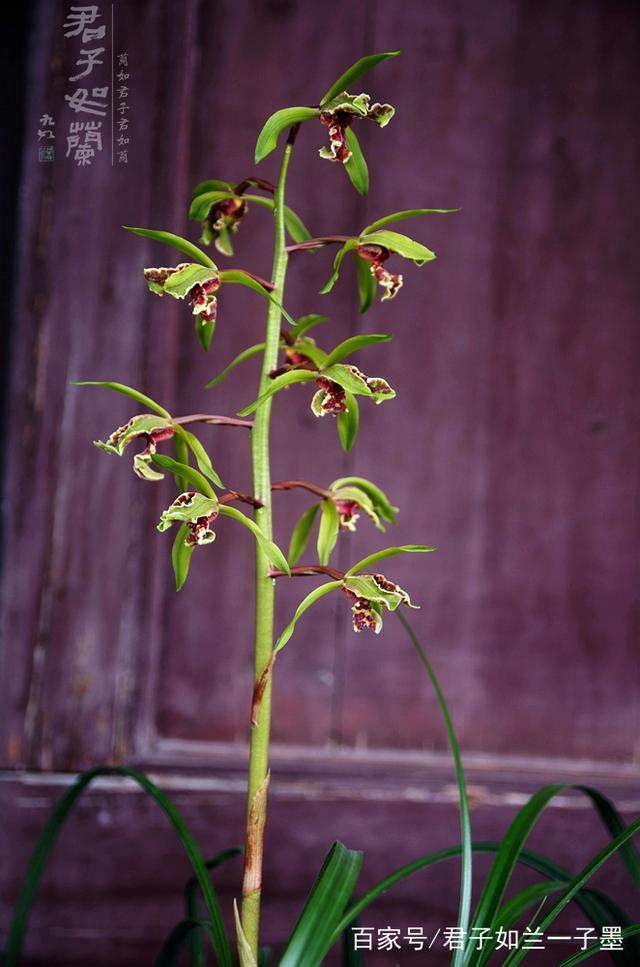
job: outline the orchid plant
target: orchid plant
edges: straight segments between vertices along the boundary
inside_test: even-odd
[[[44,833],[28,870],[8,941],[6,965],[19,964],[27,918],[39,878],[58,831],[79,795],[94,778],[107,774],[132,778],[156,800],[174,827],[192,863],[195,878],[187,891],[187,917],[169,934],[156,963],[175,964],[182,944],[189,941],[193,965],[206,963],[202,937],[208,937],[217,965],[253,967],[269,962],[260,942],[262,872],[269,783],[269,743],[272,683],[276,657],[293,636],[299,619],[323,596],[339,590],[351,608],[353,631],[380,633],[385,613],[397,613],[430,679],[445,720],[455,764],[460,799],[461,843],[399,868],[357,900],[353,900],[363,855],[334,843],[278,963],[282,967],[317,967],[344,932],[346,963],[360,963],[349,926],[377,896],[417,870],[455,856],[462,860],[458,924],[466,941],[452,952],[453,967],[481,967],[496,955],[496,928],[508,928],[527,915],[529,932],[543,931],[572,899],[596,927],[612,922],[621,928],[625,948],[612,954],[615,964],[638,964],[638,925],[609,898],[585,887],[588,878],[618,849],[637,889],[640,884],[640,860],[629,839],[640,827],[640,819],[626,828],[612,804],[593,788],[579,787],[592,801],[612,839],[578,876],[525,849],[525,840],[544,807],[567,786],[548,786],[537,792],[516,817],[502,843],[473,843],[459,747],[447,705],[429,660],[402,612],[413,605],[408,592],[378,569],[379,562],[399,554],[432,552],[427,544],[390,545],[356,562],[343,573],[330,565],[331,555],[342,532],[353,531],[362,517],[380,532],[395,522],[397,509],[378,484],[353,474],[321,484],[303,480],[272,481],[269,435],[273,397],[294,384],[312,384],[309,405],[317,418],[334,418],[341,447],[348,452],[353,448],[359,428],[359,399],[379,405],[393,400],[396,392],[384,377],[367,375],[350,360],[353,354],[391,339],[388,333],[362,333],[323,349],[310,333],[328,320],[315,312],[294,320],[284,307],[285,278],[291,254],[338,245],[331,276],[320,294],[328,294],[337,283],[344,258],[350,254],[355,260],[361,314],[370,309],[379,288],[382,302],[397,298],[404,276],[387,268],[399,259],[420,267],[436,257],[424,244],[388,228],[388,224],[456,209],[422,208],[395,212],[373,221],[356,234],[312,237],[299,216],[284,202],[287,176],[296,140],[303,124],[312,137],[325,128],[330,142],[318,148],[320,158],[342,165],[354,188],[364,195],[368,191],[369,171],[354,129],[364,120],[385,128],[395,115],[393,106],[347,90],[374,66],[399,54],[399,50],[362,57],[334,82],[315,107],[286,107],[269,117],[257,139],[256,165],[277,148],[280,136],[287,131],[277,184],[252,176],[237,182],[210,179],[195,187],[188,215],[200,224],[200,243],[232,259],[234,237],[254,205],[271,211],[275,225],[272,277],[268,281],[242,268],[221,269],[202,247],[170,232],[128,226],[128,230],[177,250],[188,261],[143,269],[150,293],[182,300],[195,316],[195,333],[202,350],[210,352],[225,283],[247,286],[268,303],[264,338],[241,352],[206,385],[214,390],[244,361],[261,356],[261,372],[255,396],[237,415],[201,414],[177,415],[135,388],[116,382],[82,382],[120,392],[135,402],[137,412],[95,446],[115,456],[132,453],[134,474],[151,484],[171,473],[176,485],[175,498],[160,514],[157,530],[174,532],[171,557],[177,591],[184,587],[194,550],[214,542],[220,517],[245,526],[255,538],[255,645],[244,847],[224,851],[207,864],[175,806],[145,775],[126,767],[105,766],[83,774],[65,796]],[[251,495],[225,486],[194,426],[224,424],[249,432],[253,474]],[[234,906],[236,955],[228,936],[208,870],[241,851],[244,857],[241,907]],[[293,528],[287,554],[273,542],[272,494],[303,489],[312,501]],[[288,625],[276,634],[273,615],[277,580],[298,577],[324,578],[301,601]],[[471,916],[471,873],[473,851],[495,852],[494,864]],[[543,878],[502,902],[515,863],[525,863]],[[562,964],[571,967],[604,948],[601,939]],[[509,967],[519,964],[533,947],[522,943],[506,957]],[[298,563],[308,550],[316,521],[315,556],[306,564]],[[480,948],[471,942],[473,929],[491,935]],[[540,904],[555,893],[559,896],[542,917]],[[201,915],[194,884],[199,886],[207,915]]]

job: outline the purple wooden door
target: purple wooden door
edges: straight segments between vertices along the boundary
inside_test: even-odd
[[[111,52],[128,55],[129,159],[112,158],[108,115],[103,148],[89,165],[78,165],[66,139],[73,116],[65,100],[79,45],[63,31],[69,3],[37,4],[32,23],[18,246],[20,270],[13,351],[5,506],[2,793],[7,850],[1,921],[6,924],[30,848],[69,774],[100,762],[130,762],[149,770],[175,797],[209,854],[242,839],[252,622],[250,536],[220,525],[215,546],[198,551],[187,587],[174,595],[168,538],[153,527],[173,492],[137,481],[129,466],[91,447],[134,412],[126,400],[70,381],[111,378],[136,386],[176,412],[235,412],[254,397],[258,370],[249,362],[215,392],[201,389],[241,348],[260,339],[265,308],[251,292],[225,290],[212,352],[196,352],[184,305],[149,295],[141,271],[170,257],[159,246],[121,231],[121,224],[163,228],[198,239],[186,215],[191,188],[202,178],[240,179],[251,174],[254,139],[266,116],[283,105],[314,103],[341,70],[364,52],[401,47],[404,54],[366,79],[362,87],[398,108],[390,127],[361,131],[373,181],[368,198],[357,197],[342,171],[316,158],[325,130],[303,127],[294,154],[289,199],[314,234],[354,232],[385,212],[418,206],[461,207],[461,212],[405,225],[440,256],[434,264],[406,269],[403,292],[359,319],[351,266],[328,298],[317,295],[329,272],[331,255],[293,256],[285,301],[291,314],[329,312],[328,346],[357,331],[393,331],[390,347],[368,349],[362,367],[399,388],[396,402],[362,409],[361,438],[345,459],[330,421],[313,418],[304,389],[293,388],[275,402],[274,479],[305,477],[323,485],[348,471],[373,478],[402,510],[387,543],[418,541],[438,545],[437,555],[393,563],[392,575],[423,608],[414,619],[451,703],[468,770],[476,838],[501,836],[525,794],[547,780],[589,781],[618,798],[630,819],[638,813],[638,374],[639,370],[637,141],[631,92],[638,87],[638,11],[632,3],[471,2],[344,3],[116,2],[99,6],[109,30],[100,82],[110,86]],[[437,704],[396,621],[388,620],[380,637],[353,636],[344,603],[326,599],[304,622],[276,669],[272,790],[266,881],[265,940],[282,942],[333,838],[366,850],[365,884],[415,856],[457,841],[455,790]],[[115,781],[88,792],[60,843],[33,916],[29,964],[62,964],[146,964],[180,913],[180,892],[189,869],[162,816],[141,794]],[[455,922],[458,872],[453,866],[396,889],[363,922],[375,926],[442,928]],[[564,796],[541,823],[533,842],[575,870],[598,848],[603,834],[582,800]],[[202,434],[226,483],[250,491],[247,441],[240,431],[212,427]],[[267,277],[271,261],[269,214],[253,206],[241,225],[234,263]],[[380,546],[380,536],[364,524],[340,543],[338,568]],[[283,547],[305,500],[285,493],[276,496],[277,540]],[[276,622],[281,629],[310,585],[292,581],[281,589]],[[45,113],[56,119],[55,161],[39,160],[38,128]],[[240,887],[239,869],[228,865],[215,880],[227,909]],[[555,964],[577,948],[560,942],[535,962]],[[378,956],[380,964],[416,962],[414,950]],[[624,872],[612,862],[608,881],[625,896]],[[258,173],[273,179],[277,162],[269,157]]]

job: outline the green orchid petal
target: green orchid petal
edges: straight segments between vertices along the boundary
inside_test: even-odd
[[[216,497],[211,497],[195,492],[186,492],[179,495],[170,506],[161,515],[157,528],[161,532],[171,527],[174,522],[185,524],[187,529],[184,543],[187,546],[210,544],[215,538],[214,532],[209,529],[208,524],[218,516],[219,508],[219,503]]]
[[[135,456],[133,462],[134,472],[143,479],[152,481],[163,479],[163,475],[151,467],[152,456],[156,451],[156,443],[160,440],[168,439],[175,433],[171,420],[149,414],[140,414],[131,418],[127,423],[113,431],[106,441],[94,441],[95,446],[107,452],[122,456],[127,445],[133,441],[142,438],[146,441],[146,449]]]

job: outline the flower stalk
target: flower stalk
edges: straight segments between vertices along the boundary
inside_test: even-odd
[[[266,820],[272,683],[270,674],[261,694],[259,718],[255,716],[251,726],[248,779],[247,819],[241,919],[243,932],[256,959],[258,952],[262,875],[264,830]],[[265,392],[271,380],[270,372],[276,367],[280,340],[281,310],[288,257],[285,247],[284,197],[287,173],[298,125],[291,128],[284,151],[274,198],[274,251],[272,275],[274,301],[270,301],[267,317],[263,362],[259,386],[259,395]],[[256,544],[256,567],[254,689],[259,684],[272,656],[275,583],[269,572],[269,562],[261,546]],[[252,456],[253,494],[263,505],[256,510],[255,520],[266,539],[272,540],[271,479],[269,437],[271,409],[270,399],[256,412],[252,434]]]

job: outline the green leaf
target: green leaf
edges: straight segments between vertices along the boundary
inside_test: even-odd
[[[301,337],[307,332],[316,326],[329,320],[328,317],[323,315],[315,314],[308,314],[299,318],[291,330],[291,334],[294,339]]]
[[[258,137],[255,149],[255,163],[258,164],[276,148],[279,135],[283,130],[303,121],[320,117],[318,108],[300,107],[291,107],[279,110],[270,116],[265,123]]]
[[[274,647],[274,653],[279,652],[290,639],[295,629],[297,622],[310,606],[326,594],[342,586],[340,581],[332,581],[321,585],[309,593],[303,600],[298,607],[291,621],[280,635]]]
[[[74,381],[72,385],[85,386],[95,386],[103,388],[107,388],[124,395],[135,400],[154,412],[168,419],[171,419],[169,412],[149,397],[134,389],[124,384],[112,381]]]
[[[376,280],[371,270],[371,263],[364,259],[358,257],[356,260],[356,267],[359,297],[360,302],[359,307],[359,313],[362,314],[368,310],[374,301],[376,292]]]
[[[238,412],[239,417],[244,417],[255,411],[258,407],[262,405],[276,393],[290,385],[297,383],[313,381],[317,378],[317,374],[307,370],[292,370],[282,374],[274,379],[266,391],[251,404]]]
[[[359,405],[355,396],[347,390],[345,390],[345,398],[346,410],[339,413],[337,419],[337,426],[339,437],[343,449],[346,453],[351,449],[357,436],[359,424]]]
[[[383,246],[405,258],[412,260],[418,266],[436,258],[435,253],[416,241],[402,234],[387,230],[382,230],[360,235],[360,244],[370,244]]]
[[[200,492],[206,496],[212,498],[216,497],[215,493],[206,477],[197,470],[168,456],[156,453],[152,455],[153,462],[181,476],[194,486]]]
[[[216,319],[203,321],[200,316],[195,316],[195,330],[197,338],[202,348],[205,352],[209,351],[215,329]]]
[[[275,298],[272,293],[268,291],[255,279],[250,275],[242,270],[224,270],[219,273],[221,283],[240,284],[257,292],[277,306],[284,317],[292,326],[296,323],[285,309]]]
[[[331,352],[326,359],[323,368],[331,366],[359,349],[370,345],[387,342],[391,340],[392,336],[388,334],[364,334],[351,337],[337,345]]]
[[[358,243],[357,239],[353,238],[348,240],[338,251],[334,259],[333,268],[333,272],[330,278],[323,288],[320,290],[320,294],[328,294],[333,288],[339,277],[340,269],[342,261],[347,253],[357,247]]]
[[[174,828],[187,855],[200,885],[211,925],[209,929],[219,967],[233,967],[233,958],[215,892],[197,843],[179,811],[167,796],[141,772],[127,767],[108,766],[96,768],[82,774],[62,797],[48,821],[32,855],[17,901],[8,937],[5,955],[5,967],[19,967],[27,922],[40,879],[52,848],[64,823],[79,797],[94,779],[106,776],[126,777],[139,785],[158,805]]]
[[[598,942],[590,945],[586,949],[580,951],[561,962],[557,967],[574,967],[588,959],[600,951],[604,949],[602,940]],[[621,931],[621,935],[624,940],[640,934],[640,924],[635,924],[625,928]]]
[[[187,579],[191,558],[195,545],[186,545],[185,542],[188,532],[187,524],[182,524],[179,528],[174,539],[172,550],[172,565],[174,573],[176,587],[176,591],[180,591]]]
[[[625,829],[625,825],[620,814],[611,800],[593,787],[579,785],[575,787],[590,798],[600,818],[611,837],[617,836]],[[630,874],[632,880],[636,887],[640,887],[640,856],[634,844],[626,841],[620,848],[620,855]]]
[[[195,877],[191,877],[186,885],[184,893],[185,918],[191,921],[198,920],[200,915],[197,891],[197,881]],[[190,955],[190,967],[206,967],[206,958],[200,935],[192,931],[189,935]],[[221,851],[205,862],[207,870],[214,869],[231,859],[244,853],[244,847],[236,846]]]
[[[336,490],[348,486],[354,486],[362,489],[370,497],[379,516],[390,523],[396,523],[395,513],[399,509],[391,504],[386,494],[378,487],[370,481],[365,478],[353,476],[336,479],[331,485],[331,489]]]
[[[128,226],[121,226],[132,233],[158,241],[168,245],[174,248],[198,262],[202,265],[210,268],[215,267],[215,264],[205,252],[186,239],[169,232],[157,230],[145,229]]]
[[[220,514],[231,518],[242,524],[249,530],[250,530],[267,558],[274,566],[288,575],[290,574],[289,566],[284,555],[277,545],[263,534],[258,525],[252,520],[235,508],[228,505],[221,504],[219,508]]]
[[[459,208],[444,209],[438,208],[416,208],[418,209],[403,210],[393,213],[376,220],[363,229],[362,235],[374,233],[385,225],[397,221],[433,213],[451,213],[460,212]]]
[[[570,885],[543,919],[539,922],[538,927],[544,934],[549,926],[588,880],[602,865],[634,835],[640,831],[640,818],[629,825],[591,860],[572,881]],[[529,951],[520,947],[518,950],[514,950],[505,962],[504,967],[515,967],[522,961]],[[546,790],[542,789],[537,795],[541,795]],[[531,804],[531,800],[524,809]]]
[[[352,154],[344,164],[345,169],[352,184],[360,195],[366,195],[369,190],[369,176],[368,167],[358,139],[352,127],[346,127],[345,133],[346,145]]]
[[[248,359],[263,352],[266,344],[263,342],[252,346],[239,353],[225,369],[205,385],[205,388],[209,389],[219,385],[236,366]]]
[[[196,458],[196,461],[201,472],[206,478],[220,488],[225,488],[219,476],[212,466],[210,458],[206,450],[197,436],[180,426],[179,431]]]
[[[324,498],[321,502],[321,518],[317,542],[317,550],[319,563],[322,565],[328,565],[331,555],[336,543],[339,531],[339,516],[334,501],[329,498]]]
[[[305,551],[313,524],[320,505],[321,504],[317,503],[307,509],[301,516],[295,526],[291,536],[288,554],[288,562],[291,568],[295,565]]]
[[[394,51],[383,52],[362,57],[338,77],[325,94],[320,102],[320,107],[335,97],[339,94],[347,90],[352,83],[379,63],[386,59],[398,56],[401,52],[399,49]]]
[[[612,816],[600,800],[605,799],[607,804],[612,805],[607,799],[591,787],[565,784],[554,784],[543,787],[534,794],[516,816],[502,842],[479,899],[473,922],[474,927],[490,927],[495,921],[499,905],[519,855],[528,836],[541,814],[553,797],[568,789],[576,789],[591,798],[602,818],[605,814],[610,821]],[[567,898],[562,906],[553,908],[542,923],[546,927],[576,892],[564,894]],[[628,837],[624,828],[611,842],[620,844],[615,849],[626,846]],[[505,963],[519,963],[521,958],[515,950]],[[466,950],[464,963],[469,964],[472,959],[472,950]],[[616,831],[616,824],[614,819],[613,824],[608,827],[613,835]],[[598,856],[603,856],[602,863],[610,854],[605,850]],[[582,882],[590,876],[590,871]],[[521,954],[526,955],[525,949]],[[576,883],[574,878],[572,885]]]
[[[180,463],[190,465],[189,447],[182,431],[177,431],[174,436],[175,459]],[[179,493],[185,492],[188,488],[188,481],[177,473],[174,477]]]
[[[467,936],[470,917],[472,890],[472,845],[470,815],[467,791],[459,744],[449,709],[438,679],[425,651],[402,611],[398,610],[396,615],[408,635],[429,678],[437,699],[445,724],[450,748],[455,766],[460,818],[460,832],[462,852],[461,860],[459,906],[457,924],[461,929],[463,937]],[[452,967],[461,967],[465,950],[455,950]],[[431,550],[413,545],[406,545],[399,549],[387,549],[391,551],[415,550]]]
[[[362,852],[348,849],[337,841],[329,852],[314,884],[279,962],[279,967],[319,967],[333,942],[332,937],[336,925],[348,903],[358,879],[362,863]]]
[[[389,547],[374,553],[364,558],[351,567],[346,573],[347,576],[354,575],[365,570],[378,561],[401,553],[425,553],[434,551],[437,549],[431,546],[410,544],[405,545]]]
[[[285,228],[294,242],[302,242],[312,238],[311,234],[297,214],[289,206],[284,205],[284,216]]]
[[[249,943],[243,931],[236,900],[234,899],[233,904],[234,920],[237,938],[237,945],[240,967],[258,967]]]

